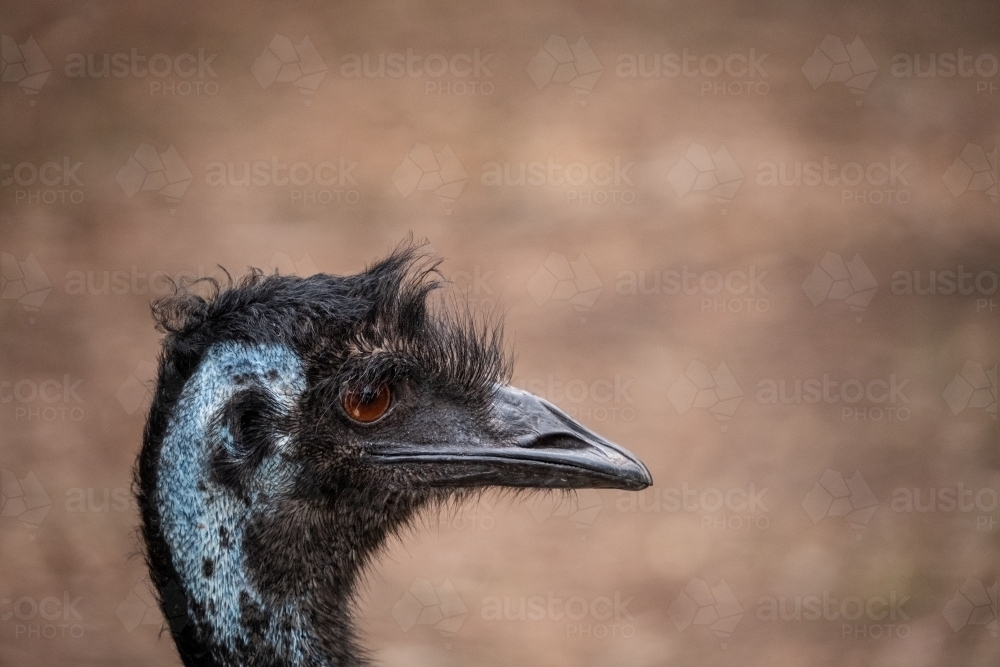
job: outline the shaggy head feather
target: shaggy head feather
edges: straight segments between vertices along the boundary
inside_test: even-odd
[[[359,576],[391,536],[407,525],[421,509],[488,486],[645,488],[651,481],[645,467],[624,450],[594,435],[543,400],[505,386],[511,370],[500,328],[451,308],[431,308],[428,296],[441,285],[436,262],[412,244],[405,244],[384,260],[355,276],[316,275],[308,278],[252,273],[238,282],[199,281],[154,304],[153,313],[164,336],[158,378],[135,474],[148,565],[181,657],[186,666],[346,666],[362,664],[349,615]],[[367,396],[384,386],[392,387],[392,406],[374,425],[351,420],[342,405],[345,391]]]

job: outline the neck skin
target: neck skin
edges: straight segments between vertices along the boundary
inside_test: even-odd
[[[362,498],[345,494],[316,503],[299,499],[296,489],[303,475],[282,457],[287,438],[257,468],[255,479],[264,481],[251,484],[240,494],[212,479],[211,454],[221,433],[214,422],[221,409],[233,397],[236,377],[265,379],[279,401],[292,405],[305,384],[297,358],[284,348],[252,348],[219,346],[208,351],[179,398],[161,447],[155,497],[161,534],[169,552],[169,559],[185,604],[186,625],[184,632],[186,647],[177,644],[187,666],[350,666],[363,664],[356,651],[350,620],[350,603],[358,573],[383,540],[389,528],[357,508],[373,507]],[[162,583],[169,577],[154,575],[166,606],[171,595]]]

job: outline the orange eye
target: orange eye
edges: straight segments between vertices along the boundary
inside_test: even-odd
[[[361,423],[371,423],[382,417],[389,408],[391,401],[391,391],[386,383],[377,387],[360,391],[345,391],[342,398],[343,408],[349,417]]]

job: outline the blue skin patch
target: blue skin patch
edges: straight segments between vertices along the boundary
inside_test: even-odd
[[[205,610],[214,631],[212,641],[236,652],[238,639],[249,645],[249,635],[241,623],[240,598],[243,591],[265,612],[269,623],[265,633],[269,645],[296,664],[304,664],[306,655],[316,655],[308,630],[294,603],[286,603],[280,610],[266,603],[250,581],[242,546],[245,527],[256,516],[268,513],[301,471],[285,457],[289,436],[278,436],[274,452],[264,459],[247,488],[249,501],[239,498],[233,491],[212,481],[211,462],[213,448],[219,443],[230,446],[233,438],[227,427],[219,424],[218,414],[241,387],[236,376],[267,389],[283,410],[291,411],[306,384],[299,358],[289,349],[282,346],[249,346],[233,343],[220,343],[207,350],[196,372],[188,379],[174,408],[161,448],[156,501],[159,507],[164,537],[171,550],[172,561],[188,596],[189,616],[195,603]],[[222,546],[220,527],[228,531],[228,549]],[[206,558],[212,561],[211,576],[206,576]]]

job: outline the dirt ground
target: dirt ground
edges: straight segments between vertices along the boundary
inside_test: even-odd
[[[429,240],[457,294],[478,308],[502,310],[517,357],[513,382],[547,398],[645,461],[656,483],[641,494],[609,491],[482,501],[424,521],[369,574],[357,617],[364,642],[379,665],[889,666],[986,666],[1000,664],[997,611],[1000,462],[997,422],[1000,215],[997,200],[1000,5],[992,2],[523,3],[9,2],[0,19],[3,60],[0,136],[0,469],[0,665],[180,665],[149,594],[129,491],[158,344],[148,305],[174,279],[261,267],[302,274],[357,272],[409,234]]]

